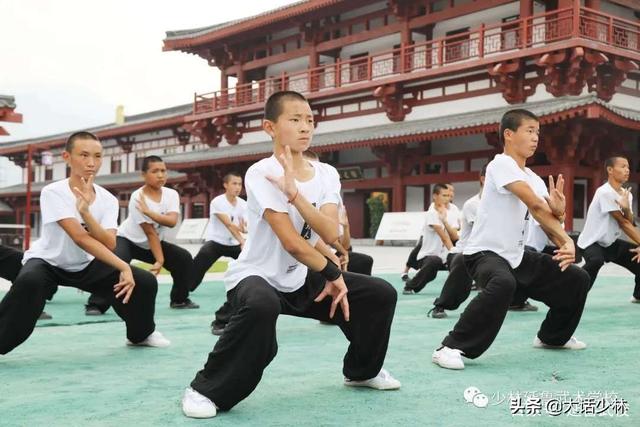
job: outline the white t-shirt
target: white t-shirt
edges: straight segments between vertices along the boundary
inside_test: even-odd
[[[533,187],[533,178],[536,174],[528,168],[521,169],[513,158],[504,154],[497,154],[487,167],[484,188],[478,209],[476,221],[463,252],[466,256],[482,251],[491,251],[502,257],[515,269],[520,263],[523,255],[526,224],[528,213],[527,206],[504,186],[519,181],[523,181]]]
[[[477,212],[480,201],[480,195],[477,194],[466,201],[463,206],[461,217],[461,231],[459,235],[459,239],[450,251],[452,253],[462,253],[464,248],[473,228],[473,225],[476,220]]]
[[[173,189],[162,187],[161,202],[155,202],[148,197],[143,195],[142,187],[133,192],[130,198],[128,208],[129,215],[118,229],[117,235],[125,238],[142,248],[149,249],[149,244],[148,239],[141,226],[142,223],[148,223],[152,224],[158,235],[160,240],[163,240],[166,232],[170,227],[164,226],[157,223],[147,216],[142,214],[137,208],[137,201],[140,196],[145,197],[145,202],[151,211],[164,215],[171,212],[180,213],[180,201],[179,194]]]
[[[536,251],[540,252],[547,246],[552,246],[553,244],[549,239],[547,235],[533,216],[529,215],[526,234],[525,245],[536,249]],[[548,190],[544,181],[540,177],[536,175],[530,184],[535,194],[541,198],[549,197]]]
[[[228,246],[236,246],[240,244],[216,214],[226,214],[234,225],[240,226],[241,222],[247,220],[247,204],[245,200],[237,196],[235,205],[230,203],[225,194],[221,194],[213,199],[210,204],[210,217],[205,236],[205,241],[213,241],[220,244]]]
[[[56,221],[68,218],[75,218],[83,225],[83,220],[76,207],[76,198],[69,186],[69,178],[46,185],[42,190],[40,197],[40,203],[42,222],[42,235],[24,255],[22,261],[24,265],[29,259],[36,258],[42,259],[49,264],[70,272],[82,271],[95,257],[81,249]],[[89,208],[90,213],[103,228],[107,230],[116,229],[119,210],[118,199],[101,186],[94,183],[95,199]]]
[[[448,251],[441,238],[435,230],[433,226],[441,226],[446,234],[446,230],[442,221],[439,216],[435,206],[432,204],[427,213],[422,232],[422,246],[416,258],[420,260],[426,256],[437,256],[441,258],[443,262],[446,262]]]
[[[458,230],[461,230],[462,215],[458,207],[454,203],[449,203],[447,210],[447,223]]]
[[[231,290],[244,278],[254,275],[262,277],[277,290],[283,292],[293,292],[303,286],[307,273],[307,267],[298,261],[283,248],[282,244],[269,224],[263,217],[264,211],[267,209],[288,214],[293,226],[311,246],[315,246],[320,237],[306,223],[295,207],[287,201],[285,194],[269,181],[266,176],[280,177],[285,173],[275,156],[271,156],[256,163],[249,168],[244,179],[247,191],[248,225],[251,232],[238,259],[231,262],[225,276],[225,286],[227,291]],[[316,169],[313,178],[304,182],[297,182],[299,193],[318,208],[326,204],[340,204],[340,183],[329,170],[330,166],[317,167],[319,163],[309,162]]]
[[[607,247],[614,243],[616,239],[621,238],[622,232],[617,222],[611,214],[611,212],[622,211],[616,201],[620,201],[622,196],[607,182],[598,188],[588,209],[587,216],[583,230],[578,239],[578,247],[585,249],[594,243],[598,243],[601,247]],[[633,197],[629,192],[629,207],[633,206]]]

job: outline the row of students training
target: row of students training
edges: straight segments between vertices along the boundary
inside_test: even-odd
[[[311,318],[337,324],[350,343],[343,361],[344,384],[386,390],[400,389],[400,382],[383,368],[397,299],[396,290],[384,279],[342,270],[347,253],[339,237],[340,182],[333,167],[301,156],[310,146],[314,129],[312,110],[304,97],[295,92],[280,92],[271,96],[265,106],[264,130],[273,139],[273,155],[252,165],[245,175],[248,236],[236,261],[231,262],[224,279],[227,292],[228,315],[221,335],[205,363],[183,395],[182,410],[186,416],[200,418],[214,417],[218,410],[229,410],[252,393],[277,351],[275,323],[280,314]],[[536,177],[524,164],[537,148],[539,120],[526,110],[511,110],[502,118],[500,132],[505,151],[487,165],[484,187],[473,225],[460,258],[468,273],[482,291],[468,304],[454,328],[432,355],[432,360],[442,368],[463,369],[462,356],[476,358],[488,349],[497,334],[516,290],[551,307],[534,340],[534,347],[580,349],[587,346],[573,337],[581,316],[591,280],[589,274],[575,264],[575,246],[560,224],[565,211],[561,177],[545,200],[534,193]],[[168,345],[168,341],[154,328],[153,311],[157,282],[151,273],[132,267],[111,252],[117,249],[116,228],[117,200],[93,182],[95,164],[89,172],[83,165],[100,162],[101,148],[98,140],[87,138],[75,141],[64,154],[72,169],[71,178],[54,184],[64,196],[50,203],[45,200],[54,193],[43,190],[41,202],[44,228],[43,238],[64,240],[65,250],[43,259],[44,252],[25,254],[25,264],[0,305],[0,353],[6,353],[26,339],[53,288],[64,283],[104,296],[126,322],[128,343],[156,346]],[[532,216],[558,248],[553,256],[525,250],[524,234],[528,216]],[[640,258],[638,247],[630,249],[637,253],[627,253],[636,263]],[[344,258],[337,257],[327,246],[334,246]],[[625,210],[622,221],[629,221]],[[45,250],[52,244],[42,243]]]

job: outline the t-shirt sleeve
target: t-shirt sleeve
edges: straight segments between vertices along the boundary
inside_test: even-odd
[[[245,177],[245,183],[248,194],[256,203],[259,215],[261,218],[267,208],[279,212],[288,213],[288,209],[286,196],[282,193],[278,187],[267,179],[264,171],[255,168],[249,170]]]
[[[426,220],[426,225],[429,226],[437,225],[441,226],[443,225],[436,211],[429,210],[427,213]]]
[[[325,165],[325,182],[324,184],[326,189],[323,194],[322,200],[320,202],[320,206],[330,203],[340,205],[341,203],[341,197],[340,193],[341,189],[341,185],[339,175],[336,169],[329,165]]]
[[[43,224],[47,224],[68,218],[77,218],[77,209],[75,204],[70,204],[68,200],[66,202],[63,196],[49,188],[42,191],[40,198],[41,215]]]
[[[102,208],[106,211],[102,218],[101,225],[106,230],[118,228],[118,221],[119,207],[118,200],[110,192],[106,200],[106,205]]]
[[[603,191],[600,198],[599,203],[600,208],[601,212],[605,213],[617,211],[620,211],[620,207],[617,202],[620,196],[612,191]]]
[[[167,212],[175,212],[179,214],[180,212],[180,203],[179,194],[174,190],[170,190],[169,193],[169,200]]]
[[[225,207],[222,199],[217,197],[211,202],[210,208],[211,214],[228,214],[228,213],[225,209]]]
[[[526,177],[521,169],[519,169],[516,163],[512,160],[505,157],[497,157],[492,162],[491,173],[498,192],[505,194],[510,192],[504,187],[514,182],[521,181],[526,181]]]
[[[475,207],[473,203],[465,203],[462,214],[466,221],[471,224],[475,223],[477,214],[477,205],[476,203]]]

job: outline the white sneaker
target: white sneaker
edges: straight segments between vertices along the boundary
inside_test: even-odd
[[[584,349],[587,347],[586,343],[580,341],[574,337],[571,337],[563,346],[550,345],[543,342],[536,336],[533,343],[533,347],[537,348],[556,349],[560,349],[579,350]]]
[[[163,347],[167,347],[172,343],[167,339],[158,331],[154,331],[144,340],[138,343],[134,343],[127,339],[126,344],[129,346],[140,346],[159,347],[159,348]]]
[[[376,377],[367,380],[357,381],[352,380],[345,377],[344,380],[344,386],[362,387],[366,387],[373,388],[379,390],[395,390],[401,388],[401,383],[397,380],[391,376],[389,372],[383,368]]]
[[[432,362],[444,368],[449,369],[459,370],[464,369],[464,363],[461,355],[464,353],[458,349],[452,349],[448,347],[444,346],[439,349],[434,351],[432,357]]]
[[[633,295],[630,300],[631,304],[632,303],[640,304],[640,299],[636,298]]]
[[[210,399],[194,390],[189,386],[185,391],[182,401],[182,409],[185,416],[193,418],[210,418],[215,417],[217,413],[217,409],[214,403]]]

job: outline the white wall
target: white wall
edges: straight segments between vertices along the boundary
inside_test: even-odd
[[[617,4],[612,3],[606,0],[601,0],[601,11],[605,13],[613,15],[624,19],[633,21],[638,22],[638,18],[635,17],[633,11],[629,8],[624,7]]]
[[[412,186],[406,186],[406,212],[419,211],[424,211],[424,187]]]
[[[53,180],[60,180],[66,178],[66,163],[62,162],[58,162],[53,164]]]
[[[355,17],[360,16],[380,10],[387,9],[386,1],[378,1],[363,7],[346,12],[340,15],[341,22],[342,21],[348,20]]]

